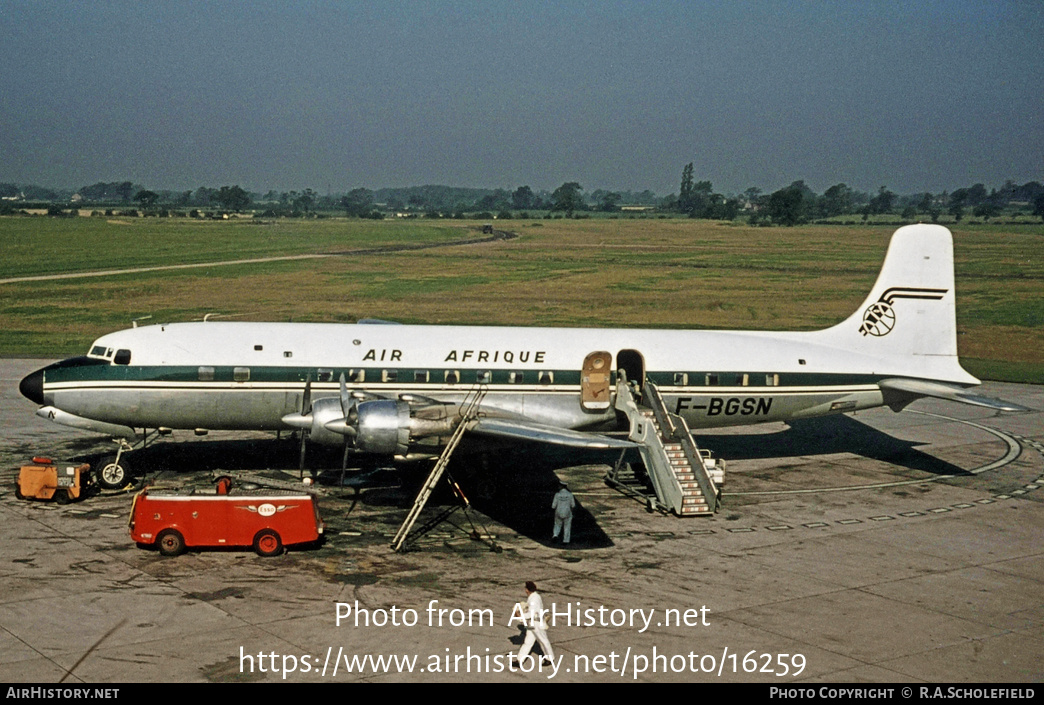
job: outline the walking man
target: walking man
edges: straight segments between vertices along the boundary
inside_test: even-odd
[[[520,664],[528,657],[535,641],[539,643],[544,657],[552,662],[554,661],[553,651],[547,635],[547,626],[542,599],[533,581],[526,581],[525,586],[527,602],[522,615],[525,619],[526,635],[517,657]]]

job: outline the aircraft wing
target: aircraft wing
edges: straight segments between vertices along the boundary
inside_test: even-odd
[[[919,397],[933,397],[1008,412],[1020,412],[1031,411],[1028,408],[1001,400],[972,393],[961,387],[936,382],[907,378],[893,378],[881,380],[879,386],[883,392],[897,392],[907,395],[913,395]]]
[[[585,449],[621,449],[637,447],[632,442],[603,435],[559,428],[521,419],[487,418],[478,419],[470,431],[474,433],[504,439],[532,441]]]

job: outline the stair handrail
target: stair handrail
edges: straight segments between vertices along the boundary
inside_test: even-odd
[[[715,512],[718,506],[718,495],[717,488],[710,476],[698,447],[684,418],[668,410],[658,389],[654,383],[647,380],[643,392],[658,421],[670,439],[680,443],[710,511]]]

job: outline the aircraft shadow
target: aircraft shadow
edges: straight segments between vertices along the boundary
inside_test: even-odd
[[[148,479],[162,473],[186,473],[232,471],[257,471],[275,468],[298,468],[298,447],[295,441],[272,439],[252,439],[248,440],[211,440],[191,442],[167,441],[157,441],[144,448],[132,451],[124,457],[135,473]],[[84,460],[94,465],[106,457],[114,455],[114,450],[85,456]]]
[[[615,545],[598,523],[579,495],[574,495],[576,505],[573,511],[570,543],[566,544],[552,539],[554,516],[551,506],[561,482],[559,470],[584,464],[609,462],[605,453],[591,454],[570,449],[565,451],[534,444],[528,445],[499,455],[500,461],[497,467],[477,467],[469,478],[465,467],[463,485],[474,487],[474,496],[469,496],[475,507],[501,524],[537,543],[570,551],[609,547]],[[584,489],[571,484],[570,489],[576,493]],[[485,490],[491,481],[495,490],[491,493]],[[596,482],[599,488],[604,489],[600,475]]]
[[[498,523],[538,543],[576,550],[607,547],[613,544],[578,496],[573,514],[571,544],[552,542],[553,516],[550,504],[561,483],[555,470],[588,462],[606,462],[604,454],[589,458],[574,451],[548,451],[535,444],[529,449],[499,452],[495,466],[461,449],[448,470],[473,507]],[[299,462],[299,444],[290,439],[213,440],[188,442],[160,441],[131,453],[126,460],[144,483],[172,477],[198,480],[201,473],[216,475],[226,471],[296,470]],[[389,462],[351,456],[343,484],[343,499],[352,503],[347,514],[357,506],[398,508],[408,512],[433,465],[429,460],[391,466]],[[309,446],[305,471],[316,476],[318,484],[329,488],[341,485],[341,450]],[[461,503],[444,480],[440,482],[418,522],[418,527],[437,512]],[[113,453],[93,453],[82,458],[94,466]],[[465,527],[468,521],[458,512],[449,518],[452,523]]]
[[[536,448],[525,452],[509,452],[498,455],[497,465],[492,467],[478,456],[469,456],[462,452],[451,464],[447,471],[475,509],[500,524],[534,542],[567,550],[580,550],[613,546],[612,542],[578,496],[573,513],[571,542],[567,544],[552,540],[553,523],[552,502],[561,482],[556,469],[578,465],[584,461],[573,454],[568,460],[542,453]],[[431,463],[418,463],[397,471],[401,483],[399,487],[360,488],[359,501],[368,506],[396,506],[408,511],[432,468]],[[462,504],[443,477],[417,524],[419,525],[439,510]],[[461,528],[470,528],[461,513],[450,516],[450,521]],[[338,474],[338,470],[326,473],[330,478]]]
[[[792,421],[785,430],[774,433],[756,433],[737,435],[698,435],[696,439],[699,446],[712,450],[715,456],[728,460],[743,460],[799,457],[843,453],[847,452],[910,469],[937,475],[968,475],[967,471],[951,463],[916,449],[924,442],[900,440],[844,414],[825,417]]]

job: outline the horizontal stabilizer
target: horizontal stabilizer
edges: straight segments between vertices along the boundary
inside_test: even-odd
[[[930,381],[906,378],[892,378],[879,381],[879,385],[883,392],[898,392],[919,397],[933,397],[1008,412],[1020,412],[1031,411],[1028,408],[1001,400],[972,393],[960,387]]]
[[[636,447],[634,443],[601,435],[554,427],[518,419],[482,418],[471,428],[471,432],[489,436],[517,440],[524,440],[587,449],[622,449]]]

